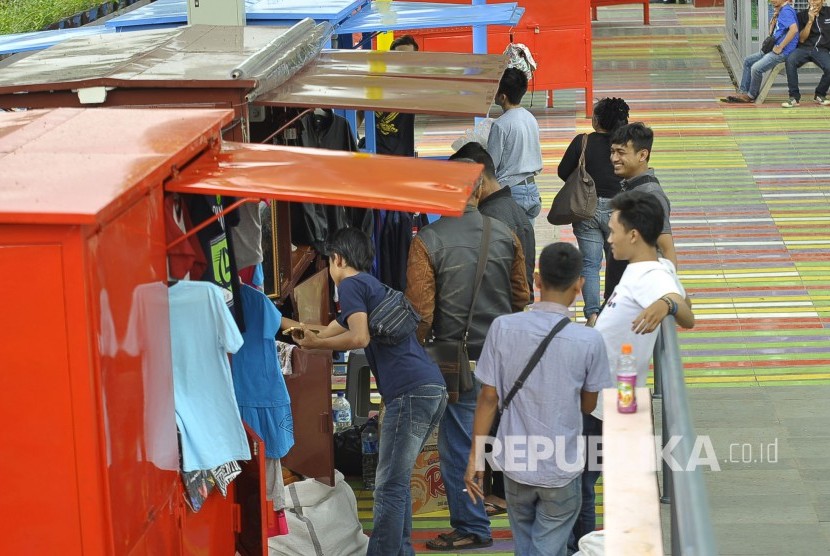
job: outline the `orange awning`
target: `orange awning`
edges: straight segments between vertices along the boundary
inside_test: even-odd
[[[190,194],[217,194],[278,200],[454,215],[462,214],[470,193],[482,169],[482,165],[306,148],[284,147],[226,142],[219,153],[203,155],[164,186],[169,191]]]

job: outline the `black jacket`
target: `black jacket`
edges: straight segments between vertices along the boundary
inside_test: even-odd
[[[517,204],[512,195],[509,187],[504,187],[496,192],[481,200],[478,207],[480,212],[485,215],[500,221],[513,231],[521,242],[525,258],[527,275],[530,292],[533,292],[533,277],[535,266],[535,232],[523,209]]]

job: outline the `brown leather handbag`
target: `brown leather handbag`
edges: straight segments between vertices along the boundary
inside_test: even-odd
[[[585,154],[587,143],[587,134],[583,134],[582,143],[582,149],[578,166],[568,177],[563,186],[554,198],[550,211],[547,217],[548,222],[555,225],[572,224],[593,217],[596,211],[597,203],[597,195],[594,180],[587,172],[585,166]]]
[[[456,403],[461,392],[468,392],[474,388],[474,380],[469,358],[467,346],[468,335],[472,320],[474,308],[485,270],[487,259],[491,228],[491,221],[489,217],[482,215],[483,221],[483,230],[472,300],[462,340],[435,340],[426,344],[425,349],[429,356],[437,363],[446,383],[449,403]]]

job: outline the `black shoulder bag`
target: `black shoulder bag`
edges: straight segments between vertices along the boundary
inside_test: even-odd
[[[566,317],[559,321],[547,336],[541,342],[529,360],[521,374],[505,398],[493,422],[491,429],[490,436],[495,436],[500,422],[501,416],[508,407],[512,400],[521,388],[526,380],[538,363],[552,340],[566,325],[570,323],[570,319]]]
[[[468,335],[472,322],[474,308],[485,270],[487,259],[491,228],[491,221],[489,217],[482,215],[483,221],[483,229],[472,300],[463,336],[461,341],[451,340],[438,340],[427,343],[424,347],[429,356],[436,362],[444,378],[448,394],[448,403],[454,403],[458,401],[460,393],[472,390],[474,385],[467,346]]]

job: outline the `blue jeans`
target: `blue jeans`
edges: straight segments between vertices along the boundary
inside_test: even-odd
[[[453,404],[448,404],[440,423],[438,444],[441,473],[445,488],[449,509],[451,527],[463,534],[475,534],[483,540],[491,539],[490,524],[482,501],[472,503],[467,493],[461,491],[466,488],[464,478],[472,445],[472,435],[473,421],[478,393],[480,388],[477,380],[474,389],[468,392],[461,393],[457,402]]]
[[[766,54],[758,51],[757,53],[747,56],[744,61],[742,81],[741,80],[740,91],[746,93],[753,99],[757,98],[760,91],[763,74],[782,62],[786,60],[785,56],[771,52]]]
[[[602,465],[601,445],[603,421],[589,414],[583,414],[583,435],[586,445],[586,462],[582,477],[582,501],[579,513],[568,542],[569,553],[578,552],[577,543],[583,536],[596,530],[595,486],[601,474],[601,469],[596,469],[596,464]],[[598,437],[592,442],[589,437]]]
[[[532,224],[541,211],[541,198],[537,186],[534,181],[528,184],[515,185],[511,187],[511,194],[516,202],[525,212]]]
[[[600,312],[600,270],[605,246],[610,232],[608,225],[611,213],[611,198],[599,198],[595,215],[590,219],[573,224],[573,231],[583,258],[583,266],[582,275],[585,279],[582,291],[583,298],[585,303],[584,314],[586,318]]]
[[[563,487],[551,488],[537,487],[518,483],[505,476],[505,487],[509,521],[511,526],[515,545],[515,554],[525,556],[566,556],[568,539],[580,508],[581,494],[580,490],[581,478],[578,477]]]
[[[823,73],[821,78],[815,90],[815,95],[826,97],[830,86],[830,51],[821,48],[809,47],[798,47],[787,57],[785,65],[788,84],[789,97],[798,100],[801,98],[799,87],[798,69],[809,61],[813,61],[822,69]]]
[[[414,555],[411,543],[412,507],[410,480],[416,460],[427,439],[442,417],[447,403],[447,389],[441,385],[423,385],[387,402],[385,414],[380,430],[380,444],[374,496],[374,525],[366,555],[377,556]]]

